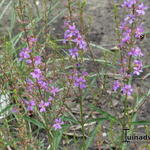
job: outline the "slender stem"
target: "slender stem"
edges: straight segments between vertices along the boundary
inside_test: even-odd
[[[83,141],[83,146],[85,143],[85,134],[84,123],[84,119],[83,106],[83,102],[82,91],[79,87],[80,99],[80,113],[81,125],[82,129]]]

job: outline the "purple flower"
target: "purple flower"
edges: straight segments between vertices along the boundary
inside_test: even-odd
[[[142,53],[140,48],[138,47],[134,48],[131,48],[131,51],[129,52],[128,53],[129,56],[143,56],[143,53]]]
[[[73,58],[74,58],[78,57],[79,53],[78,55],[78,50],[75,46],[75,48],[69,49],[69,52],[72,57]]]
[[[134,67],[133,68],[134,70],[133,74],[140,75],[141,72],[143,72],[142,68],[143,66],[142,61],[138,60],[134,60]]]
[[[135,33],[135,37],[139,39],[141,39],[139,38],[143,35],[144,29],[142,26],[140,26],[136,28]]]
[[[37,65],[41,64],[41,56],[35,56],[34,59],[34,64]]]
[[[80,77],[76,77],[74,78],[75,82],[74,80],[74,86],[81,88],[81,89],[86,88],[86,81],[82,76]]]
[[[79,49],[86,50],[87,48],[87,44],[84,40],[79,31],[76,27],[75,24],[70,25],[72,24],[68,22],[67,21],[66,25],[68,29],[64,32],[64,43],[68,42],[66,41],[70,41],[74,42]],[[70,49],[70,54],[73,55],[71,56],[78,55],[77,51],[74,51],[73,53],[75,54],[72,54],[72,49],[71,51]]]
[[[80,34],[78,34],[78,36],[72,41],[76,43],[80,50],[81,49],[86,50],[87,48],[87,43],[85,42]]]
[[[142,2],[141,4],[139,4],[136,10],[137,14],[140,15],[145,15],[145,10],[149,7],[145,6],[144,5]]]
[[[48,99],[48,103],[49,101],[50,103],[55,99],[53,97],[49,97]]]
[[[26,61],[27,64],[31,64],[32,62],[32,60],[28,59]]]
[[[114,80],[113,89],[115,91],[117,91],[118,87],[119,89],[121,85],[119,81],[117,79],[115,82]]]
[[[124,37],[122,39],[122,43],[126,43],[130,41],[131,37],[129,33],[124,34]]]
[[[34,72],[29,73],[31,74],[33,78],[35,78],[40,79],[38,78],[42,77],[42,73],[40,69],[38,68],[34,69]]]
[[[135,20],[135,15],[129,14],[128,14],[124,20],[124,21],[130,23],[128,24],[132,24]]]
[[[22,60],[30,58],[29,52],[28,54],[26,51],[21,51],[19,54],[19,58],[20,56],[19,60],[22,61]]]
[[[40,79],[37,81],[39,85],[41,88],[41,89],[48,90],[48,84],[44,81]]]
[[[28,79],[26,80],[27,86],[27,90],[32,91],[34,87],[34,84],[32,80]]]
[[[52,96],[56,96],[56,95],[59,91],[59,89],[54,87],[53,85],[50,90],[50,92],[54,95]]]
[[[17,107],[13,107],[12,110],[13,113],[15,113],[19,112],[19,109]]]
[[[131,96],[131,95],[133,91],[132,87],[130,86],[132,85],[128,85],[126,83],[122,89],[124,95],[128,94],[126,95],[130,96]]]
[[[36,41],[37,43],[37,38],[30,37],[28,38],[29,42],[35,43]]]
[[[68,29],[65,31],[64,36],[64,43],[65,43],[67,42],[65,41],[72,40],[73,37],[76,37],[79,33],[79,32],[76,28],[75,24],[71,25],[70,23],[68,26]]]
[[[56,120],[55,118],[55,123],[53,124],[53,128],[56,130],[63,128],[60,126],[64,124],[64,122],[60,119],[62,118],[57,118]]]
[[[123,37],[121,42],[124,43],[126,43],[130,41],[131,37],[130,32],[131,34],[131,29],[126,28],[126,30],[127,31],[123,32]]]
[[[39,105],[38,105],[41,113],[42,112],[46,112],[46,106],[47,108],[50,104],[50,102],[44,102],[43,99]]]
[[[86,88],[86,83],[85,76],[89,75],[88,74],[87,72],[82,72],[81,76],[77,70],[73,70],[72,73],[71,77],[70,75],[69,78],[70,79],[73,81],[74,86],[79,87],[81,89]]]
[[[122,31],[127,29],[129,27],[126,26],[126,22],[121,22],[120,27],[119,27]]]
[[[132,8],[132,6],[136,4],[138,0],[125,0],[123,4],[122,3],[122,7]]]
[[[23,48],[21,52],[19,54],[19,58],[20,56],[19,60],[22,61],[22,60],[30,58],[30,54],[29,53],[33,50],[31,50],[28,48]]]
[[[27,110],[29,111],[33,111],[33,109],[36,104],[34,100],[29,100],[31,101],[25,101],[25,103],[27,106]]]

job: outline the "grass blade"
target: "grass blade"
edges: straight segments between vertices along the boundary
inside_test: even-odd
[[[86,144],[85,149],[86,150],[88,150],[89,146],[91,146],[93,141],[94,141],[94,139],[101,125],[101,123],[104,121],[100,121],[99,123],[94,129],[91,133],[91,134],[86,141],[85,146]]]
[[[40,128],[44,128],[44,127],[43,123],[39,122],[38,120],[31,118],[27,116],[23,116],[23,119],[27,121],[32,123]]]
[[[135,122],[131,122],[131,124],[136,125],[150,125],[150,121],[133,121]]]
[[[3,11],[0,16],[0,21],[2,19],[5,13],[10,6],[12,2],[11,0],[7,5]]]
[[[0,8],[2,6],[5,0],[2,0],[0,4]]]
[[[107,118],[107,120],[116,121],[118,122],[118,119],[107,112],[104,111],[99,108],[95,107],[97,106],[91,105],[90,104],[90,108],[98,112],[103,115],[103,116]]]

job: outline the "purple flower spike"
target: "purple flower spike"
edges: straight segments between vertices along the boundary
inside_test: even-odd
[[[126,85],[128,84],[124,85],[124,87],[122,89],[124,95],[128,94],[126,95],[130,96],[131,96],[131,95],[133,91],[132,87],[130,86],[132,85]]]
[[[50,92],[54,95],[52,96],[56,96],[56,95],[59,91],[59,89],[54,87],[55,86],[52,86]]]
[[[54,99],[53,97],[49,97],[48,101],[51,103]]]
[[[149,7],[145,6],[144,5],[142,2],[140,5],[139,3],[137,10],[136,11],[138,15],[145,15],[145,10]]]
[[[40,69],[38,68],[34,69],[34,72],[29,73],[31,74],[33,78],[35,78],[40,79],[38,78],[42,77],[42,73]]]
[[[39,105],[38,105],[41,113],[42,112],[46,112],[46,106],[47,108],[50,104],[50,102],[44,102],[43,99]]]
[[[37,81],[39,85],[41,88],[42,89],[46,91],[48,90],[48,83],[40,79],[40,80]]]
[[[130,23],[128,24],[132,24],[135,20],[135,15],[129,14],[128,14],[124,20],[124,21]]]
[[[139,38],[143,35],[144,29],[142,26],[142,25],[138,27],[137,26],[135,33],[135,37],[139,39],[141,39]]]
[[[68,26],[68,29],[65,31],[64,36],[64,43],[65,43],[67,42],[65,41],[72,40],[73,37],[76,37],[79,33],[79,32],[76,28],[75,24],[71,25],[70,23]]]
[[[25,103],[27,106],[27,110],[29,111],[33,111],[34,107],[36,104],[34,100],[29,100],[31,101],[25,101]]]
[[[34,59],[34,64],[37,65],[41,64],[41,56],[35,56]]]
[[[131,29],[128,29],[128,27],[124,33],[123,31],[123,34],[122,43],[126,43],[130,41],[131,37],[130,33],[131,35]]]
[[[28,38],[29,42],[33,42],[31,43],[37,42],[37,38],[30,37]]]
[[[85,81],[84,77],[80,76],[82,77],[76,77],[74,78],[75,82],[74,80],[74,86],[79,87],[81,89],[86,88],[86,79]]]
[[[139,57],[144,55],[142,54],[144,53],[142,53],[140,48],[138,47],[134,48],[133,47],[129,53],[128,51],[128,55],[131,56],[137,56],[135,57],[139,56]]]
[[[141,72],[143,72],[142,68],[143,66],[142,61],[138,60],[135,60],[134,63],[134,68],[133,66],[134,71],[133,74],[140,75]]]
[[[69,49],[70,56],[73,58],[75,58],[79,56],[78,51],[79,50],[75,47],[76,48]]]
[[[122,3],[122,7],[132,8],[132,6],[136,4],[138,0],[125,0],[123,4]]]
[[[55,118],[55,123],[53,124],[53,128],[56,130],[63,128],[60,126],[64,124],[64,122],[60,119],[62,118],[57,118],[56,120]]]
[[[114,80],[113,89],[115,91],[117,91],[118,88],[120,88],[121,84],[117,79],[115,82]]]
[[[80,50],[81,49],[86,50],[87,48],[87,43],[85,42],[80,34],[78,34],[78,36],[72,41],[76,43]]]

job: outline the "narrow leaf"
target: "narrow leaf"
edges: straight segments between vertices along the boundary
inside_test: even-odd
[[[45,128],[44,127],[43,123],[42,123],[39,121],[35,119],[31,118],[27,116],[23,116],[23,119],[32,123],[37,126],[41,128]]]

